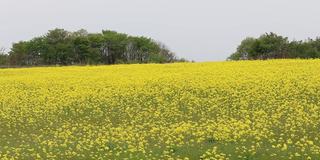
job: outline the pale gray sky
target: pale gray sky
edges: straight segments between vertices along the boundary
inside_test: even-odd
[[[252,36],[256,37],[263,33],[272,31],[288,37],[291,39],[305,39],[308,37],[313,37],[320,36],[320,0],[198,0],[0,0],[0,45],[10,49],[11,44],[20,40],[27,40],[35,36],[43,35],[48,30],[58,27],[73,31],[82,28],[86,29],[91,32],[99,32],[103,29],[109,29],[134,35],[140,35],[147,36],[160,41],[168,45],[171,50],[175,52],[178,56],[197,61],[214,61],[225,60],[230,53],[234,52],[241,40],[248,36]]]

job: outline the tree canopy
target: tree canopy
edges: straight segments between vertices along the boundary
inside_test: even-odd
[[[8,56],[9,55],[5,54],[5,49],[4,48],[0,48],[0,66],[8,65],[7,64],[8,60]]]
[[[234,53],[227,59],[232,60],[245,60],[268,59],[291,58],[320,58],[320,38],[313,39],[309,39],[304,41],[298,41],[294,40],[290,42],[287,37],[284,37],[271,32],[272,33],[266,33],[257,38],[247,37],[249,38],[244,39],[238,47],[235,53]]]
[[[100,33],[89,33],[84,29],[74,32],[70,32],[63,29],[57,29],[50,30],[44,36],[36,37],[28,41],[21,41],[13,44],[11,49],[6,57],[6,60],[0,57],[0,65],[7,63],[16,66],[22,66],[27,65],[31,66],[36,65],[62,65],[85,64],[106,64],[129,63],[167,63],[181,60],[176,57],[174,53],[169,50],[165,45],[150,38],[144,37],[132,36],[114,31],[104,30]]]

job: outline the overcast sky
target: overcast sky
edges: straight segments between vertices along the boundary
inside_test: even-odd
[[[86,29],[90,32],[99,32],[103,29],[109,29],[134,35],[140,35],[150,37],[164,43],[180,57],[184,57],[190,60],[203,61],[216,61],[225,60],[230,53],[234,52],[241,40],[248,36],[252,36],[256,37],[266,32],[275,32],[293,39],[302,40],[308,37],[313,37],[320,36],[320,0],[198,0],[0,0],[0,45],[10,49],[11,44],[20,40],[28,40],[34,37],[46,33],[48,29],[63,28],[72,31],[82,28]]]

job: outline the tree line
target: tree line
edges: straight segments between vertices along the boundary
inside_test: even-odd
[[[243,40],[237,48],[236,52],[231,55],[228,59],[231,60],[242,60],[273,59],[296,58],[306,59],[309,58],[320,58],[320,38],[312,39],[308,39],[304,41],[296,41],[298,40],[288,41],[288,37],[284,37],[271,32],[272,33],[266,33],[262,35],[258,38],[254,38],[250,37]]]
[[[73,32],[66,31],[65,29],[58,29],[49,30],[48,33],[42,36],[34,38],[28,41],[21,41],[13,44],[11,49],[8,54],[4,54],[4,50],[0,51],[0,65],[17,66],[53,65],[96,64],[107,64],[130,63],[168,63],[178,61],[184,61],[186,60],[177,58],[174,53],[169,50],[165,45],[150,38],[139,36],[132,36],[114,31],[104,30],[100,33],[89,33],[83,29]]]
[[[8,60],[8,56],[9,55],[5,54],[5,49],[4,48],[0,48],[0,66],[7,65]]]

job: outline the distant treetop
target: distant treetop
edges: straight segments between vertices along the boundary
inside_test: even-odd
[[[174,53],[169,50],[165,45],[150,38],[137,36],[132,36],[114,31],[104,30],[100,33],[90,33],[83,29],[73,32],[66,31],[65,29],[58,29],[50,30],[44,36],[36,37],[28,41],[22,41],[14,43],[8,55],[4,55],[0,57],[0,65],[24,66],[26,65],[30,66],[37,65],[62,65],[85,64],[106,64],[129,63],[167,63],[184,60],[176,57]]]
[[[251,37],[244,39],[238,47],[235,53],[234,53],[227,59],[232,60],[246,60],[267,59],[293,58],[320,58],[320,38],[316,38],[315,40],[309,38],[308,40],[304,41],[289,41],[287,37],[284,37],[271,32],[272,33],[266,33],[262,35],[258,38],[251,38]]]

